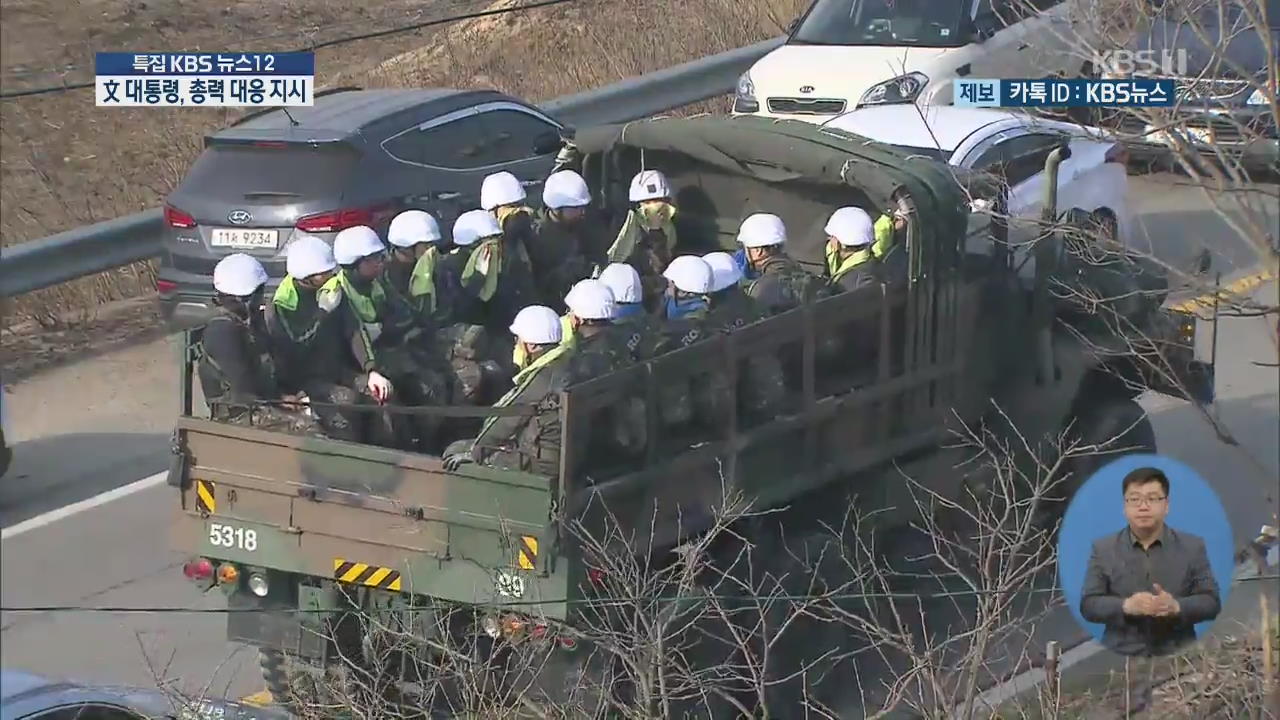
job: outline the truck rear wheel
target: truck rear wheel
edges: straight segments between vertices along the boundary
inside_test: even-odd
[[[259,665],[263,679],[274,702],[299,718],[318,717],[314,709],[319,703],[321,695],[319,683],[315,673],[320,673],[319,669],[312,670],[301,666],[299,661],[291,658],[285,653],[274,648],[259,648]]]
[[[1146,413],[1134,399],[1110,398],[1086,405],[1085,410],[1075,418],[1074,438],[1077,442],[1098,447],[1097,451],[1068,459],[1063,468],[1069,473],[1051,492],[1046,501],[1045,515],[1046,527],[1060,520],[1075,493],[1091,475],[1104,465],[1124,455],[1157,452],[1154,429]]]

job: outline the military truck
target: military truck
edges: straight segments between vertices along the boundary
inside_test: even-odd
[[[1049,230],[1037,248],[1036,283],[1023,285],[1006,241],[998,179],[979,177],[845,133],[793,121],[702,116],[648,120],[578,132],[583,171],[598,203],[616,224],[627,209],[627,182],[642,168],[660,168],[674,185],[679,243],[688,250],[733,247],[737,224],[752,211],[776,212],[791,229],[790,252],[807,261],[822,257],[824,219],[839,205],[905,213],[908,222],[898,237],[908,258],[906,275],[870,288],[832,296],[566,389],[550,404],[562,423],[560,471],[552,477],[469,465],[449,473],[437,457],[222,424],[194,416],[189,357],[169,483],[180,490],[173,542],[194,557],[183,571],[206,590],[219,586],[228,596],[228,638],[260,647],[265,679],[278,701],[301,691],[303,671],[341,664],[370,665],[371,627],[397,627],[419,644],[397,656],[395,683],[448,655],[451,641],[491,659],[519,639],[540,638],[549,648],[534,689],[520,691],[521,704],[543,691],[547,703],[594,671],[583,619],[609,578],[582,541],[584,527],[603,539],[593,550],[641,555],[658,568],[710,526],[728,488],[750,499],[754,509],[781,509],[766,526],[741,529],[767,550],[779,577],[786,574],[790,546],[823,541],[825,524],[855,504],[876,511],[877,527],[889,531],[913,518],[904,472],[946,497],[958,498],[969,480],[953,470],[957,458],[943,449],[955,422],[987,419],[998,406],[1027,438],[1047,438],[1073,425],[1082,437],[1132,451],[1154,450],[1154,432],[1134,399],[1144,386],[1201,403],[1212,400],[1212,363],[1198,360],[1187,334],[1195,317],[1160,309],[1158,299],[1130,309],[1129,323],[1149,331],[1167,373],[1157,379],[1130,355],[1103,353],[1109,326],[1067,320],[1051,291],[1055,280],[1080,283],[1080,274],[1063,251],[1067,235]],[[661,389],[673,381],[698,386],[727,375],[730,399],[708,423],[674,429],[664,426]],[[767,418],[742,412],[738,398],[745,362],[763,352],[786,359],[787,407]],[[638,398],[645,424],[644,443],[631,451],[600,450],[603,417]],[[801,643],[791,643],[773,674],[810,659]],[[849,352],[827,353],[833,339]],[[1052,198],[1046,220],[1058,217]]]

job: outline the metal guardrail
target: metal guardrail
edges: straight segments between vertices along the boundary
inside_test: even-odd
[[[154,209],[100,223],[81,227],[44,238],[0,249],[0,297],[10,297],[151,258],[160,255],[164,230],[162,210]],[[541,107],[565,123],[582,126],[640,119],[732,92],[738,76],[757,60],[783,43],[784,38],[779,37],[591,90],[541,103]]]

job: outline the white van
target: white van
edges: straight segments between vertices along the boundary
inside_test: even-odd
[[[954,79],[961,77],[986,78],[1075,77],[1090,75],[1092,68],[1075,46],[1077,6],[1089,0],[816,0],[791,27],[787,42],[755,63],[738,81],[733,113],[822,122],[834,116],[866,106],[902,103],[951,105]]]

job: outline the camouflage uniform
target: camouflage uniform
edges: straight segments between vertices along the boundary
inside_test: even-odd
[[[422,327],[423,321],[397,292],[390,290],[382,277],[367,281],[352,279],[344,269],[339,275],[346,299],[345,307],[356,317],[350,335],[354,355],[363,373],[378,372],[390,380],[405,405],[449,405],[452,386],[441,354],[433,347],[432,338]],[[439,415],[411,414],[407,425],[412,426],[412,433],[406,426],[404,415],[392,419],[401,438],[400,444],[407,449],[415,444],[411,435],[415,436],[418,449],[429,452],[438,450],[435,445],[442,419]]]
[[[852,368],[861,373],[875,368],[875,358],[879,344],[879,315],[869,315],[845,325],[840,332],[824,334],[819,340],[816,350],[819,369],[840,371]],[[859,292],[879,302],[881,275],[883,270],[870,247],[844,254],[827,250],[828,289],[833,292]],[[890,253],[901,254],[891,247]]]
[[[302,286],[287,276],[277,290],[269,309],[268,327],[280,388],[286,392],[305,392],[314,403],[330,403],[342,405],[363,405],[372,402],[367,390],[367,377],[354,362],[349,340],[359,322],[353,320],[354,314],[345,307],[346,302],[335,279],[326,285],[325,291],[337,297],[336,304],[329,311],[320,306],[317,291]],[[326,435],[336,439],[358,442],[373,439],[378,442],[389,443],[393,440],[389,425],[375,414],[313,405],[311,409],[318,417]]]
[[[628,308],[615,317],[613,324],[618,327],[622,337],[622,342],[627,348],[633,360],[638,362],[650,359],[658,355],[666,342],[664,337],[665,327],[663,321],[638,306],[630,308],[625,304],[618,304],[618,308]]]
[[[817,299],[822,295],[822,280],[817,276],[804,270],[796,260],[782,253],[767,257],[758,269],[756,277],[748,281],[745,292],[757,302],[765,312],[771,315],[786,311]]]
[[[399,301],[410,307],[420,320],[429,321],[429,329],[439,328],[449,323],[461,289],[458,283],[458,277],[443,267],[444,256],[433,246],[421,257],[412,263],[401,262],[393,258],[386,263],[383,280],[386,287],[397,295]]]
[[[782,368],[777,356],[772,354],[760,354],[747,359],[739,385],[741,408],[755,417],[767,417],[779,411],[785,399],[786,383]],[[710,306],[705,322],[710,328],[723,332],[733,332],[764,318],[766,313],[740,287],[735,285],[710,295]],[[725,393],[724,398],[717,398],[707,404],[710,413],[722,412],[728,389],[727,385],[717,391]],[[719,375],[712,378],[713,384],[722,378],[727,382],[727,376]]]
[[[474,324],[480,324],[493,331],[505,332],[520,309],[536,302],[537,296],[524,239],[524,227],[526,213],[521,212],[510,218],[508,225],[519,229],[498,239],[484,239],[475,245],[454,249],[444,259],[444,265],[451,272],[455,272],[466,299],[462,303],[462,312],[455,313],[455,319]],[[477,267],[482,256],[478,253],[498,256],[496,275],[491,276],[480,273]]]
[[[605,254],[600,241],[603,226],[590,210],[587,216],[572,224],[556,220],[551,211],[543,210],[537,217],[529,250],[534,280],[543,304],[560,313],[566,312],[563,299],[575,283],[591,275],[593,266],[604,264]]]
[[[628,344],[631,334],[627,328],[611,323],[600,325],[580,325],[574,334],[572,355],[569,360],[570,381],[575,384],[608,374],[634,364],[634,358]],[[644,390],[641,386],[615,404],[603,409],[592,424],[593,432],[586,453],[593,458],[607,459],[619,453],[637,453],[643,450],[647,436],[647,424],[644,412],[643,395]]]
[[[707,338],[714,330],[707,324],[706,320],[709,309],[705,306],[675,319],[666,320],[662,328],[662,336],[659,347],[659,354],[682,349]],[[668,426],[678,426],[691,422],[698,411],[697,406],[706,404],[695,399],[692,382],[672,382],[660,388],[658,400],[663,423]]]
[[[572,377],[569,359],[574,351],[569,346],[561,345],[549,350],[515,376],[513,388],[496,403],[495,407],[531,406],[537,413],[531,417],[526,415],[489,417],[473,441],[461,441],[452,445],[445,455],[461,452],[463,446],[470,446],[469,455],[475,462],[492,467],[530,472],[550,477],[559,476],[562,431],[559,412],[560,392],[571,384]]]
[[[197,370],[204,396],[213,420],[269,430],[299,434],[319,434],[319,425],[308,413],[260,404],[265,400],[274,400],[280,397],[270,354],[270,346],[265,327],[226,308],[219,308],[214,316],[196,335]]]
[[[660,306],[667,288],[667,281],[662,274],[672,260],[678,240],[674,224],[666,220],[659,229],[649,229],[640,211],[632,209],[628,214],[615,242],[609,249],[607,260],[611,262],[624,262],[635,268],[641,279],[644,306],[649,312],[656,312]]]

